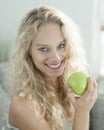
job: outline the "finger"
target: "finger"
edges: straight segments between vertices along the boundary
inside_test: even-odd
[[[92,96],[96,101],[97,97],[97,85],[95,81],[94,80],[93,87],[94,90],[92,91],[94,91]]]
[[[87,83],[88,81],[87,86],[87,91],[85,92],[89,91],[89,92],[93,90],[92,86],[93,86],[92,78],[90,77],[88,77]]]
[[[97,87],[98,85],[97,81],[94,79],[93,80],[93,85]]]
[[[91,94],[93,90],[93,85],[92,78],[90,77],[88,77],[87,84],[87,88],[86,92],[81,96],[86,97],[88,98]]]
[[[87,97],[87,99],[93,98],[96,99],[97,95],[97,86],[96,88],[97,84],[96,81],[91,77],[89,77],[88,80],[88,84],[87,89],[84,95],[82,96]]]

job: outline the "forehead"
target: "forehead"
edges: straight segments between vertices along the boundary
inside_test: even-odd
[[[57,43],[63,40],[64,39],[63,34],[61,30],[61,28],[58,24],[54,23],[49,23],[42,25],[39,29],[33,41],[35,42],[33,43],[40,43],[38,44],[42,43],[46,43],[44,44],[49,43],[47,44],[51,43],[49,44],[53,43]]]

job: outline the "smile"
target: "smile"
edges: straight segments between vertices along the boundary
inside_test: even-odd
[[[62,62],[60,62],[56,64],[46,64],[47,66],[48,67],[52,69],[56,69],[60,68],[60,67],[62,64]]]

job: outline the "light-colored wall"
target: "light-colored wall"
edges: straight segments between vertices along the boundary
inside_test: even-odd
[[[59,9],[68,15],[72,15],[71,16],[79,26],[81,31],[81,33],[83,37],[84,43],[84,47],[86,51],[87,55],[87,57],[89,57],[91,51],[92,33],[92,14],[93,4],[93,0],[0,0],[0,40],[1,38],[5,40],[9,39],[10,40],[14,40],[16,35],[17,30],[20,22],[23,17],[28,11],[29,10],[37,6],[43,5],[50,5],[55,7]],[[88,58],[89,63],[90,61],[90,59]]]

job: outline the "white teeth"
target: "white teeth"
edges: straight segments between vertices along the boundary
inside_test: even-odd
[[[55,65],[51,64],[53,65],[49,64],[47,64],[48,67],[53,68],[57,68],[62,64],[60,63],[59,63]]]

